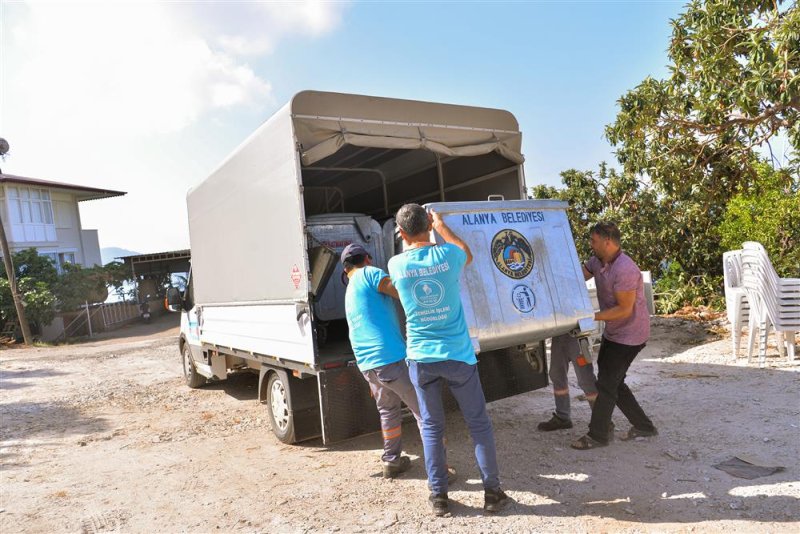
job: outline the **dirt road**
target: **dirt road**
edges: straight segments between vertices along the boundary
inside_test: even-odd
[[[632,367],[628,381],[662,433],[658,437],[590,451],[572,451],[567,443],[584,432],[589,413],[584,403],[572,401],[576,429],[545,434],[536,431],[536,423],[549,417],[553,403],[550,388],[490,404],[504,486],[516,502],[498,516],[484,516],[478,475],[465,426],[457,413],[448,417],[449,463],[459,469],[459,479],[451,488],[453,517],[435,519],[428,510],[426,485],[419,434],[411,423],[405,425],[406,447],[414,466],[404,477],[391,481],[380,478],[378,433],[328,448],[316,440],[299,446],[282,445],[271,434],[265,407],[256,402],[257,376],[244,374],[195,391],[183,386],[173,323],[166,316],[147,330],[132,330],[127,338],[52,348],[1,350],[0,354],[0,532],[375,532],[449,531],[454,532],[687,532],[691,531],[768,532],[800,531],[800,362],[786,363],[773,354],[766,369],[730,360],[730,338],[715,339],[702,325],[677,319],[654,319],[654,337]],[[783,472],[753,480],[739,479],[711,466],[734,455],[745,455],[765,465],[786,466]],[[621,414],[614,413],[619,432],[629,428]]]

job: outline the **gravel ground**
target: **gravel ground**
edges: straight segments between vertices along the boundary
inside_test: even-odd
[[[567,444],[585,431],[589,413],[585,403],[573,401],[575,429],[544,434],[536,431],[536,423],[549,417],[553,402],[550,388],[491,403],[489,409],[495,428],[503,484],[515,502],[496,517],[484,515],[478,474],[465,425],[458,414],[448,416],[449,463],[459,470],[459,479],[451,486],[452,517],[436,518],[429,513],[421,444],[413,423],[405,426],[405,447],[414,464],[402,478],[387,480],[380,478],[380,436],[376,433],[326,448],[318,440],[295,446],[284,445],[272,436],[265,407],[256,401],[257,376],[244,373],[194,391],[182,381],[173,315],[121,333],[123,337],[70,346],[0,350],[0,532],[399,532],[440,531],[463,532],[756,532],[800,531],[800,429],[800,362],[785,362],[772,347],[766,369],[730,357],[730,338],[719,325],[676,318],[654,318],[652,340],[631,368],[628,382],[660,430],[660,436],[589,451],[573,451]],[[764,465],[786,467],[785,471],[753,480],[738,479],[711,466],[738,454]],[[622,415],[614,413],[619,433],[629,428]]]

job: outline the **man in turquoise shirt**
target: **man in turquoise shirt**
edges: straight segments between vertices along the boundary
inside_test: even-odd
[[[345,298],[345,308],[350,340],[358,367],[369,384],[379,412],[384,443],[383,462],[383,477],[393,478],[410,468],[410,458],[402,455],[402,402],[406,404],[416,419],[420,420],[417,396],[409,379],[408,368],[405,362],[406,350],[393,300],[399,297],[387,274],[382,269],[371,266],[371,257],[361,245],[354,243],[347,246],[341,254],[341,261],[348,280]]]
[[[419,398],[423,447],[431,494],[429,500],[434,513],[439,517],[449,513],[446,451],[443,442],[445,422],[442,394],[443,383],[447,383],[462,412],[474,443],[476,460],[480,469],[485,493],[484,510],[491,512],[499,511],[510,501],[500,486],[494,437],[478,373],[476,355],[468,332],[460,298],[459,279],[462,269],[473,260],[469,247],[451,231],[436,213],[427,214],[424,208],[416,204],[406,204],[397,212],[396,221],[407,250],[389,260],[389,271],[406,314],[407,353],[410,377]],[[432,228],[446,241],[444,245],[436,245],[429,239]]]

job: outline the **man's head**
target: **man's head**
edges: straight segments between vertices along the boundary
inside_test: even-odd
[[[591,228],[590,235],[590,246],[592,250],[599,259],[606,261],[611,260],[620,248],[620,231],[615,223],[608,221],[600,221]]]
[[[411,203],[403,205],[398,211],[396,215],[396,223],[405,242],[409,244],[422,241],[428,241],[431,229],[431,224],[429,216],[425,209],[420,205]]]
[[[348,272],[356,268],[363,267],[370,264],[371,257],[361,244],[355,243],[350,243],[342,252],[340,259],[345,272]]]

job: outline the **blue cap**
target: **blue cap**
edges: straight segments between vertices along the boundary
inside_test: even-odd
[[[356,256],[368,256],[369,254],[364,248],[361,244],[356,243],[352,243],[345,247],[341,254],[341,263],[343,263],[349,259]]]

